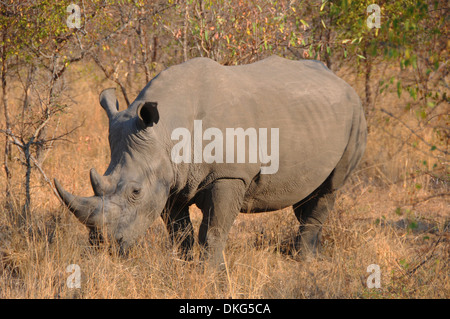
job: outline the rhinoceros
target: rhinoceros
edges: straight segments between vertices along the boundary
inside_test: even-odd
[[[76,218],[90,229],[90,237],[100,234],[117,243],[121,252],[126,252],[159,216],[163,218],[171,239],[185,257],[191,254],[194,242],[194,232],[189,213],[189,207],[194,204],[201,210],[203,217],[198,233],[198,241],[208,260],[216,264],[222,262],[223,251],[230,230],[238,214],[273,211],[292,206],[299,223],[299,229],[295,242],[296,251],[314,255],[318,252],[323,224],[334,203],[336,190],[343,184],[360,161],[365,149],[367,132],[366,121],[359,97],[351,86],[338,77],[321,62],[312,60],[295,61],[273,56],[251,64],[236,66],[224,66],[208,58],[196,58],[164,70],[150,81],[126,110],[120,111],[114,89],[106,89],[100,95],[100,103],[109,118],[110,163],[103,177],[91,168],[90,179],[94,193],[93,197],[79,197],[67,192],[56,179],[55,184],[61,198]],[[244,130],[245,149],[233,147],[232,141],[219,141],[232,128]],[[269,131],[278,133],[256,140],[250,133],[264,133]],[[269,143],[276,166],[268,169],[269,147]],[[177,131],[191,133],[183,142]],[[193,132],[201,127],[202,132]]]

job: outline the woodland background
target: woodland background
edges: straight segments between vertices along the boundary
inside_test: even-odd
[[[449,298],[449,133],[448,28],[449,6],[447,1],[281,0],[139,1],[135,0],[31,1],[0,0],[0,75],[1,79],[0,122],[1,159],[0,200],[0,298],[408,298]],[[322,257],[316,260],[298,261],[289,251],[298,225],[290,209],[272,213],[240,216],[233,227],[226,250],[227,276],[218,277],[206,271],[197,258],[189,263],[179,260],[173,253],[162,224],[156,222],[126,260],[108,253],[108,249],[96,250],[89,246],[86,229],[61,206],[51,181],[55,176],[73,193],[88,196],[92,195],[88,180],[89,169],[105,170],[109,162],[107,119],[98,102],[98,94],[104,88],[116,86],[121,110],[130,104],[147,82],[165,68],[199,56],[211,58],[224,65],[248,64],[274,54],[291,59],[319,59],[356,89],[363,102],[369,129],[368,146],[362,164],[339,194],[335,208],[325,226]],[[379,264],[382,276],[381,289],[368,289],[366,283],[369,264]],[[82,274],[81,288],[68,288],[66,266],[78,263]],[[374,2],[381,7],[380,28],[367,28],[367,7]],[[69,28],[66,21],[75,22],[73,4],[79,5],[80,28]],[[190,213],[197,229],[202,217],[195,206]]]

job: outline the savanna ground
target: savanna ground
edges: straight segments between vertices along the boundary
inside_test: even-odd
[[[315,259],[299,259],[290,249],[299,224],[290,208],[275,212],[239,216],[231,230],[225,251],[226,271],[219,274],[210,271],[199,258],[199,247],[195,247],[194,260],[187,262],[178,258],[161,221],[154,223],[127,258],[117,256],[105,247],[96,248],[89,246],[87,229],[61,205],[42,173],[51,178],[57,178],[66,189],[77,195],[89,196],[93,194],[89,181],[89,170],[93,167],[103,173],[109,163],[108,128],[107,118],[98,102],[98,94],[102,89],[123,84],[102,69],[101,64],[90,61],[69,68],[64,75],[65,97],[69,97],[69,107],[54,116],[47,135],[58,136],[80,126],[70,134],[47,145],[38,165],[31,170],[30,185],[31,204],[27,223],[18,227],[10,215],[23,215],[25,189],[23,155],[12,143],[8,167],[11,173],[9,205],[5,193],[6,179],[0,179],[2,211],[0,215],[0,298],[403,298],[450,298],[449,265],[450,215],[448,167],[448,134],[436,138],[435,129],[423,125],[415,110],[405,107],[413,102],[412,96],[400,95],[394,83],[381,92],[379,79],[394,76],[401,80],[404,73],[394,64],[374,64],[371,71],[374,95],[371,107],[365,107],[369,129],[367,149],[361,164],[338,194],[335,206],[324,226],[321,255]],[[367,99],[367,80],[352,68],[350,62],[334,66],[335,72],[353,86],[360,96]],[[18,98],[23,79],[11,77],[8,90],[11,118],[20,118],[22,101]],[[143,73],[136,72],[136,78],[124,84],[131,102],[146,82]],[[380,265],[381,288],[367,287],[368,267],[372,264]],[[72,273],[65,271],[73,263],[81,269],[81,288],[69,288],[66,281]],[[150,73],[154,75],[176,59],[163,62],[172,52],[164,52],[152,62]],[[193,39],[180,41],[190,28],[172,33],[181,46],[177,57],[196,54],[183,52]],[[437,124],[448,130],[448,104],[444,103],[431,115],[442,114]],[[192,206],[191,217],[197,232],[201,219],[201,212]],[[203,34],[198,50],[213,50],[214,46],[204,48],[214,37]],[[129,70],[120,60],[114,72],[127,75]],[[126,105],[123,96],[118,96],[122,110]],[[442,79],[448,86],[448,76]],[[436,154],[436,148],[445,151]],[[0,151],[3,159],[5,149]]]

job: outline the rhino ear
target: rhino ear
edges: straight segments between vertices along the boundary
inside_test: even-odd
[[[157,109],[157,102],[147,102],[140,104],[137,109],[137,115],[144,127],[152,126],[153,124],[157,124],[159,120],[159,113]]]
[[[109,119],[110,119],[117,113],[119,109],[119,105],[115,94],[115,88],[109,88],[102,91],[99,97],[100,104],[102,107],[106,112]]]

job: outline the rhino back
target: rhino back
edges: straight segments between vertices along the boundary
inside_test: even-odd
[[[307,196],[319,186],[327,178],[341,158],[348,143],[354,109],[360,107],[359,98],[351,87],[336,76],[320,62],[307,60],[301,61],[293,61],[274,56],[259,62],[242,66],[222,66],[211,60],[204,58],[197,58],[163,71],[145,87],[136,100],[145,101],[157,101],[160,114],[160,124],[154,128],[159,131],[158,136],[166,140],[166,144],[173,145],[177,141],[170,141],[170,134],[175,128],[184,127],[193,132],[194,120],[202,120],[203,131],[210,127],[219,128],[225,136],[226,128],[256,128],[279,129],[279,170],[274,174],[260,174],[262,163],[258,163],[182,164],[179,187],[189,186],[189,193],[193,196],[198,188],[220,178],[241,178],[248,187],[245,202],[245,210],[268,210],[281,208],[294,204]],[[208,143],[203,140],[203,147]]]

